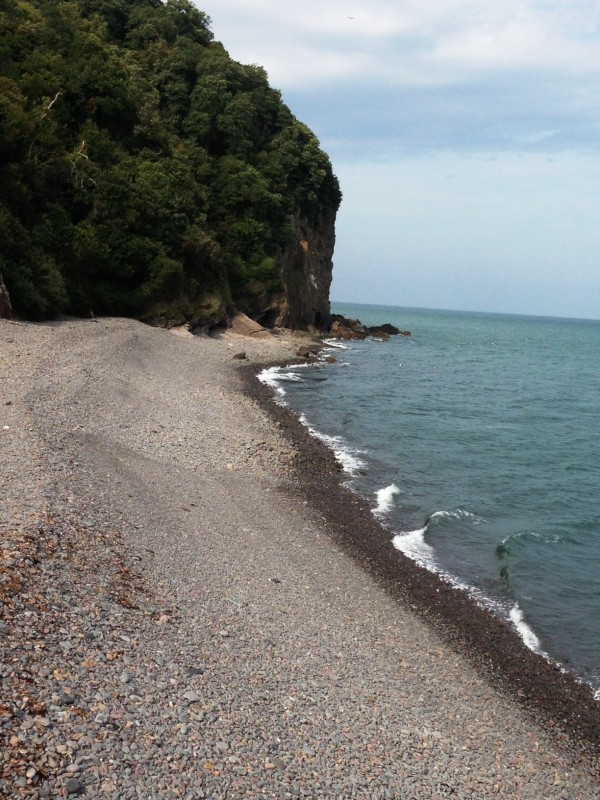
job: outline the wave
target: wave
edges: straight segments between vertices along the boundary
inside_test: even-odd
[[[392,509],[394,502],[394,497],[400,493],[400,489],[393,483],[388,486],[375,492],[377,499],[377,505],[374,511],[374,515],[381,516],[387,514]]]
[[[511,621],[527,647],[531,650],[547,658],[549,657],[543,650],[539,639],[531,627],[526,623],[523,611],[516,602],[510,610],[509,615]]]
[[[352,477],[362,472],[366,469],[366,462],[359,456],[364,452],[359,450],[351,448],[341,436],[334,436],[325,434],[312,427],[303,413],[299,416],[299,420],[308,430],[310,434],[330,448],[344,471]]]
[[[440,511],[432,513],[426,520],[426,526],[432,521],[438,519],[442,520],[447,519],[466,519],[476,525],[485,523],[487,521],[484,518],[478,515],[461,508],[448,511]]]
[[[395,535],[392,540],[393,546],[409,558],[417,563],[429,571],[439,573],[441,572],[437,565],[433,548],[425,541],[426,526],[410,532],[403,532]]]
[[[289,381],[296,382],[302,382],[303,379],[296,373],[291,371],[289,372],[279,372],[278,375],[277,380]]]
[[[335,349],[345,350],[349,349],[348,346],[340,343],[336,340],[330,339],[326,339],[322,341],[330,348]]]
[[[299,364],[286,366],[275,366],[263,369],[257,376],[259,381],[270,388],[275,391],[275,402],[280,405],[287,405],[284,399],[286,393],[284,388],[280,384],[283,382],[302,382],[303,379],[297,374],[297,370],[316,366],[312,363],[303,363]]]
[[[479,604],[510,621],[526,646],[531,650],[550,661],[548,654],[543,650],[540,640],[534,631],[526,621],[524,613],[518,603],[514,602],[509,609],[505,603],[488,597],[479,589],[463,582],[441,568],[437,561],[434,549],[425,539],[430,523],[436,519],[468,519],[477,524],[485,521],[482,517],[462,509],[436,512],[428,516],[423,527],[413,531],[397,533],[392,539],[392,543],[395,548],[424,568],[441,576],[450,582],[452,586],[465,590]]]
[[[280,405],[286,405],[284,398],[285,396],[285,391],[279,384],[279,373],[281,369],[280,367],[271,367],[262,370],[257,376],[258,380],[265,385],[274,390],[275,394],[274,398],[276,403]]]

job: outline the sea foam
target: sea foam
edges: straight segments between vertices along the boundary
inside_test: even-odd
[[[403,532],[395,535],[392,540],[393,546],[409,558],[426,569],[433,572],[440,572],[437,566],[433,548],[425,541],[426,526],[410,532]]]
[[[394,503],[394,497],[400,493],[400,489],[393,483],[388,486],[375,492],[377,503],[374,513],[378,516],[383,516],[391,511]]]
[[[263,370],[257,376],[259,381],[270,388],[274,390],[275,394],[274,399],[280,405],[286,405],[284,398],[285,396],[285,390],[279,385],[279,377],[280,367],[271,367]]]
[[[305,414],[301,414],[299,420],[308,430],[310,434],[330,448],[344,471],[351,476],[355,476],[366,469],[366,462],[360,458],[361,451],[350,447],[342,437],[324,434],[311,426]]]
[[[531,650],[539,654],[547,657],[542,648],[540,640],[525,620],[523,611],[516,602],[509,612],[510,619],[526,646]]]

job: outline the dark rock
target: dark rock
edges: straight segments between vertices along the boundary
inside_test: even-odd
[[[337,363],[337,359],[335,357],[331,356],[328,356],[323,360],[327,363],[332,364]]]
[[[369,328],[369,335],[370,335],[381,340],[382,341],[389,341],[390,337],[390,334],[380,331],[373,331]]]
[[[0,318],[11,319],[13,314],[12,307],[9,294],[4,283],[2,275],[0,273]]]
[[[233,355],[233,359],[242,360],[246,359],[247,358],[246,353],[247,352],[243,351]]]
[[[84,787],[84,783],[80,779],[76,778],[71,778],[68,782],[66,787],[68,794],[79,794],[83,791]]]
[[[346,318],[341,315],[333,315],[330,328],[330,332],[334,337],[347,340],[352,339],[365,339],[367,335],[366,330],[360,321]]]
[[[389,323],[385,323],[381,325],[369,327],[368,330],[371,335],[376,335],[380,336],[386,334],[389,336],[393,335],[397,335],[401,332],[397,327]]]
[[[368,336],[373,336],[387,341],[392,335],[399,335],[410,336],[410,331],[402,331],[395,326],[389,323],[385,323],[377,326],[365,326],[358,320],[346,318],[341,315],[333,315],[329,333],[336,338],[349,340],[351,339],[360,340],[364,339]]]
[[[69,706],[75,704],[75,698],[71,695],[67,693],[61,693],[60,698],[60,704],[64,706]]]
[[[311,347],[312,346],[301,346],[297,351],[296,355],[301,358],[314,358],[318,355],[319,348],[315,346]]]

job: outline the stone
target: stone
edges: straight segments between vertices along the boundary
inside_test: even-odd
[[[67,783],[66,787],[69,794],[79,794],[83,791],[84,787],[83,781],[78,778],[71,778]]]
[[[12,307],[9,294],[4,283],[2,275],[0,273],[0,318],[5,319],[11,319],[13,314]]]
[[[333,315],[329,333],[336,338],[345,339],[356,339],[360,340],[364,339],[368,336],[373,336],[387,341],[392,336],[399,335],[408,336],[412,334],[408,331],[402,331],[395,326],[389,323],[369,327],[364,325],[358,320],[346,318],[341,315]]]
[[[318,352],[319,348],[315,346],[312,347],[308,346],[302,346],[297,349],[296,355],[301,358],[315,358]]]

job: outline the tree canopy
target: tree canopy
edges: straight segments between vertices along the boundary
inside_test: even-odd
[[[341,195],[328,158],[310,130],[292,115],[260,67],[237,64],[212,36],[207,15],[185,0],[0,0],[0,270],[17,314],[37,320],[60,314],[110,313],[142,317],[176,310],[200,315],[228,302],[248,311],[265,291],[277,291],[282,281],[276,258],[290,240],[292,212],[314,219],[339,205]]]

